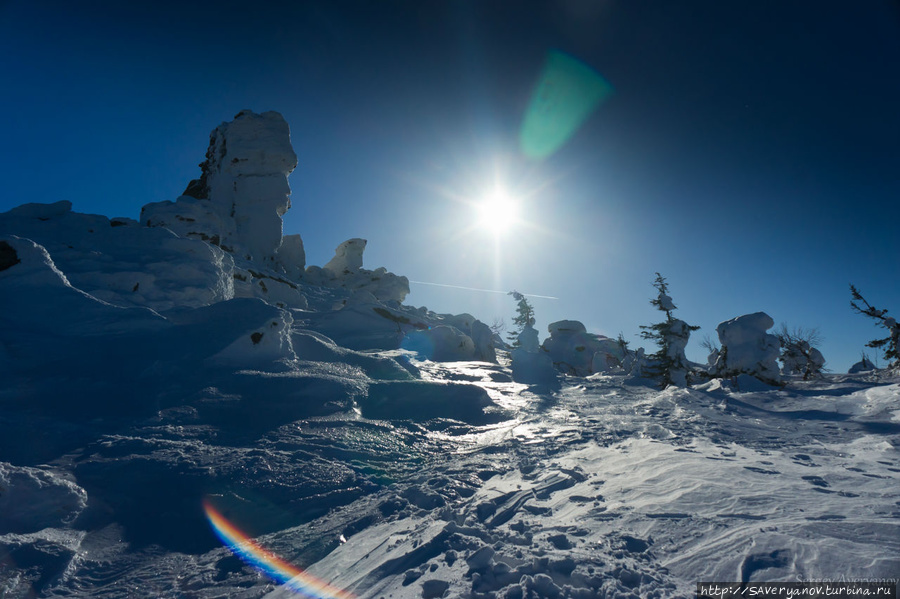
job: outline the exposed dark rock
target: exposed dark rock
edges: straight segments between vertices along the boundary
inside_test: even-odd
[[[4,241],[0,241],[0,271],[6,270],[19,263],[20,260],[15,249],[8,243]]]

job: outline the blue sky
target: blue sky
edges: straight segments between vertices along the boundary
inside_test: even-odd
[[[4,76],[0,212],[25,202],[72,201],[76,211],[137,218],[142,204],[175,199],[198,173],[211,129],[243,109],[280,111],[290,124],[299,166],[291,177],[293,207],[285,219],[285,232],[302,234],[310,264],[327,263],[339,242],[354,236],[368,239],[365,267],[383,266],[414,281],[557,297],[533,299],[540,330],[555,319],[578,319],[594,332],[638,341],[639,326],[659,318],[649,303],[655,271],[667,277],[680,317],[701,327],[688,347],[688,356],[703,361],[699,341],[722,321],[748,312],[765,311],[778,323],[821,329],[828,367],[844,371],[879,330],[850,310],[848,284],[854,282],[872,304],[900,315],[900,72],[900,9],[896,2],[687,2],[339,2],[246,3],[54,2],[8,0],[0,3],[0,71]],[[600,73],[616,90],[559,152],[539,162],[519,152],[518,132],[544,60],[551,50],[566,52]],[[441,312],[470,312],[487,322],[514,314],[514,301],[506,295],[415,284],[407,303]],[[522,201],[522,221],[500,240],[476,226],[474,204],[499,181]]]

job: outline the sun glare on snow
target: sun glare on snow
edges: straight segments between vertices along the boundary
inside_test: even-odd
[[[478,213],[478,225],[498,236],[507,232],[518,221],[518,202],[502,189],[497,189],[488,195],[476,206]]]

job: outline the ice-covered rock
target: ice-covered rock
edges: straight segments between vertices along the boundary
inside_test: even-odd
[[[780,376],[777,360],[779,356],[780,344],[777,336],[765,332],[774,326],[774,320],[765,312],[758,312],[753,314],[745,315],[720,323],[716,328],[722,348],[713,371],[717,376],[734,376],[741,373],[749,374],[766,382],[779,382]]]
[[[265,305],[267,313],[253,328],[245,331],[231,344],[210,358],[211,363],[242,367],[251,367],[265,365],[272,369],[273,363],[283,362],[286,367],[295,359],[291,339],[291,326],[294,320],[288,311]]]
[[[267,269],[254,268],[254,265],[247,263],[240,263],[244,266],[234,266],[234,297],[243,298],[257,298],[278,307],[287,308],[304,309],[308,308],[308,303],[299,283],[295,283],[277,272]]]
[[[281,263],[279,258],[289,260],[284,269],[296,271],[296,246],[280,257],[277,252],[282,244],[282,217],[290,206],[290,189],[287,178],[297,164],[297,157],[291,146],[289,126],[279,113],[271,111],[260,114],[245,110],[237,114],[233,121],[223,123],[212,131],[205,161],[201,165],[201,178],[190,183],[184,194],[174,202],[163,202],[145,205],[141,213],[141,223],[146,226],[169,228],[180,236],[208,241],[243,259],[250,260],[277,269]]]
[[[456,316],[435,314],[405,306],[384,304],[365,288],[353,292],[341,309],[304,314],[304,326],[320,333],[342,346],[355,350],[394,349],[400,348],[415,351],[425,358],[436,361],[468,361],[472,360],[495,361],[488,326],[465,314]],[[475,340],[469,332],[474,330]]]
[[[31,337],[37,334],[51,334],[58,339],[67,336],[84,338],[107,334],[120,335],[131,332],[160,330],[168,326],[165,320],[154,311],[143,308],[126,308],[110,304],[72,285],[66,275],[57,266],[45,248],[29,239],[10,235],[0,237],[0,244],[6,247],[11,264],[0,272],[0,322],[2,330],[0,340],[14,347],[17,358],[23,362],[42,362],[41,356],[48,361],[56,349],[56,344],[46,347],[35,345]]]
[[[389,307],[379,302],[374,303],[360,302],[347,302],[343,309],[304,313],[304,327],[325,335],[343,347],[359,351],[379,349],[383,350],[398,349],[403,341],[412,331],[428,329],[431,323],[398,307]]]

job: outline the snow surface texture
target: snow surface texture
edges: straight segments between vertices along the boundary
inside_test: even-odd
[[[693,597],[696,580],[788,581],[821,578],[892,578],[900,569],[900,452],[900,378],[873,369],[807,381],[788,375],[786,388],[717,380],[689,388],[659,391],[637,376],[646,360],[641,350],[624,354],[612,340],[587,335],[578,321],[555,322],[543,348],[533,327],[526,327],[511,355],[495,352],[490,329],[469,315],[440,315],[401,304],[404,278],[362,268],[363,239],[342,245],[326,269],[306,265],[300,236],[274,237],[287,202],[280,183],[295,163],[280,116],[245,113],[215,130],[203,174],[176,203],[148,207],[142,221],[77,214],[68,202],[24,205],[0,216],[0,513],[0,597],[75,597],[254,598],[292,594],[232,554],[213,533],[202,506],[209,504],[273,555],[359,597]],[[729,368],[770,374],[770,320],[763,313],[723,323],[720,333]],[[245,180],[257,175],[269,181],[250,195]],[[214,198],[234,203],[234,216]]]
[[[21,492],[39,493],[34,479],[54,481],[41,500],[64,506],[55,520],[0,534],[0,544],[17,559],[0,567],[9,597],[25,596],[33,588],[44,597],[292,597],[211,539],[196,502],[210,496],[228,517],[261,535],[256,542],[283,559],[361,597],[692,597],[696,580],[796,581],[823,578],[892,578],[900,565],[900,494],[895,483],[900,466],[900,380],[833,376],[814,382],[795,381],[793,391],[739,392],[716,381],[699,387],[663,391],[632,384],[622,375],[569,380],[556,395],[538,395],[509,380],[505,367],[483,363],[413,362],[423,381],[395,381],[366,400],[382,404],[367,418],[345,412],[324,418],[294,418],[289,413],[250,436],[240,421],[215,418],[204,402],[243,402],[243,397],[208,394],[185,407],[169,409],[85,441],[82,448],[53,460],[53,468],[75,479],[71,485],[44,469],[4,466],[4,472],[26,472]],[[391,397],[414,397],[421,410],[440,403],[465,404],[454,417],[474,413],[486,399],[462,402],[463,389],[479,389],[505,412],[496,423],[468,424],[423,413],[418,421],[390,409]],[[442,382],[447,396],[389,388]],[[30,500],[22,523],[44,517],[41,505]],[[341,359],[322,347],[320,357]]]

